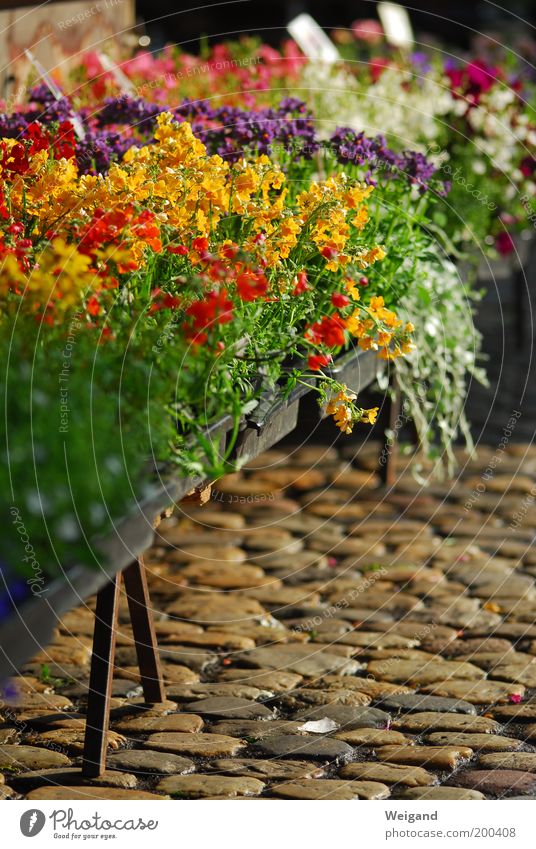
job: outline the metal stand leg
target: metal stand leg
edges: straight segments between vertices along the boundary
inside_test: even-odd
[[[144,563],[141,558],[132,563],[123,573],[133,631],[142,686],[146,702],[151,703],[164,701],[165,694],[155,631],[152,617]]]
[[[87,708],[86,727],[82,772],[85,777],[98,777],[105,769],[107,738],[115,645],[119,601],[120,575],[116,575],[97,595],[93,647]]]
[[[93,644],[82,769],[83,776],[88,778],[97,777],[103,773],[106,767],[107,738],[119,603],[121,575],[116,575],[97,595]],[[143,560],[141,558],[133,562],[124,572],[124,579],[145,700],[149,703],[163,701],[165,697],[163,682]]]
[[[393,487],[396,481],[397,472],[398,444],[397,421],[399,417],[401,408],[401,392],[395,375],[392,380],[392,384],[394,395],[390,402],[389,417],[389,429],[393,435],[391,442],[386,438],[382,455],[385,459],[380,472],[384,485],[389,488]]]

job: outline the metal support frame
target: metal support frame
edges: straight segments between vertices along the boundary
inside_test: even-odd
[[[93,643],[86,721],[86,727],[82,768],[82,774],[88,778],[99,777],[105,770],[110,708],[121,581],[121,575],[117,574],[97,594]],[[144,561],[140,557],[124,570],[123,574],[144,697],[147,703],[161,702],[166,698],[147,584]]]

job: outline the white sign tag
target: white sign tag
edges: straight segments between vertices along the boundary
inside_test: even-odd
[[[97,54],[99,60],[104,70],[111,73],[119,87],[128,94],[132,96],[135,94],[135,89],[131,81],[120,67],[115,64],[105,53],[98,51]]]
[[[56,100],[60,100],[63,96],[61,89],[56,84],[49,75],[40,62],[29,49],[25,49],[25,54],[36,70],[45,84]],[[75,132],[79,139],[85,139],[85,131],[78,115],[72,114],[69,118]]]
[[[299,15],[287,25],[287,30],[303,52],[309,59],[314,60],[321,61],[332,64],[340,60],[340,55],[336,47],[315,20],[309,15],[304,13]]]
[[[409,15],[406,8],[394,2],[379,2],[377,5],[377,11],[383,27],[387,41],[394,46],[403,49],[412,49],[415,40]]]

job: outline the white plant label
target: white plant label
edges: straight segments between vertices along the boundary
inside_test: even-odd
[[[287,25],[287,30],[303,52],[310,60],[322,61],[331,64],[340,61],[340,55],[336,47],[315,20],[309,14],[300,14]]]
[[[120,67],[115,64],[106,54],[99,51],[97,55],[103,69],[107,72],[111,73],[114,79],[122,91],[132,96],[135,94],[135,89],[131,81]]]
[[[403,49],[412,49],[415,40],[409,15],[405,7],[393,2],[379,2],[377,5],[377,11],[384,30],[387,41],[394,46]]]
[[[56,84],[40,62],[29,49],[25,49],[25,54],[40,76],[40,77],[56,100],[60,100],[63,96],[61,89]],[[75,132],[79,139],[85,139],[85,131],[81,122],[78,116],[73,114],[69,119]]]

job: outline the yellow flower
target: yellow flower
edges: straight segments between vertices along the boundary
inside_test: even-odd
[[[355,394],[350,392],[345,388],[339,391],[336,396],[331,399],[326,406],[326,413],[334,418],[335,422],[341,431],[347,434],[351,433],[353,428],[353,424],[356,418],[353,402],[356,398]]]
[[[379,408],[375,406],[375,408],[366,409],[362,410],[361,421],[364,423],[373,424],[376,422]]]
[[[349,277],[345,284],[345,288],[351,298],[355,301],[360,301],[360,292],[355,281]]]

